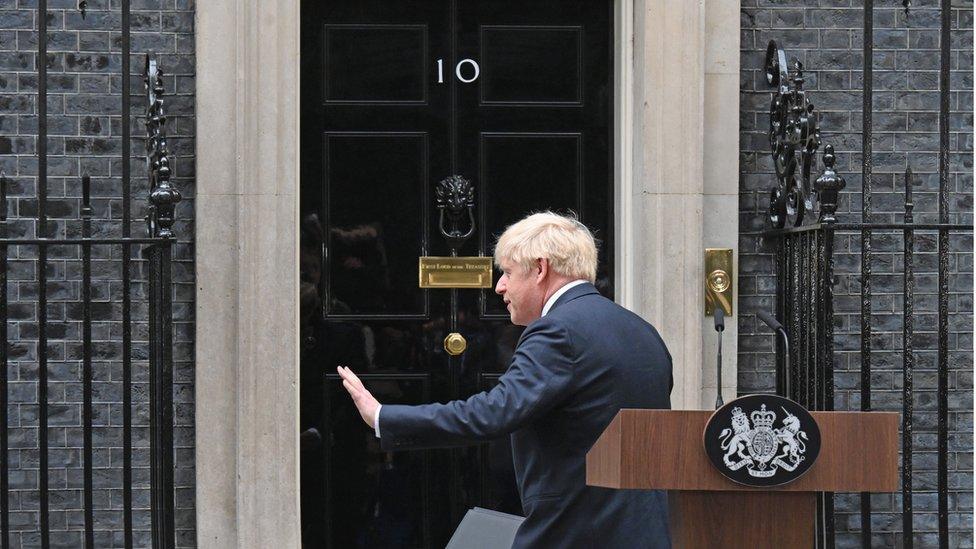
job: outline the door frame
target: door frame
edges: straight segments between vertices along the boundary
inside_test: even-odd
[[[196,132],[195,247],[196,260],[195,405],[196,522],[197,545],[211,547],[300,547],[298,407],[299,351],[298,274],[300,69],[299,0],[209,0],[196,5]],[[675,365],[674,407],[701,408],[708,375],[703,360],[706,333],[701,280],[703,246],[737,247],[738,178],[725,175],[738,172],[738,3],[721,0],[615,0],[614,31],[615,283],[618,301],[653,322],[668,342]],[[734,392],[735,331],[726,329],[726,343],[728,391]],[[720,216],[703,217],[704,207],[721,209]]]

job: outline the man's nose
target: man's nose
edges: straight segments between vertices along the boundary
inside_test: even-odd
[[[504,293],[506,288],[504,283],[505,279],[505,275],[501,276],[503,277],[500,277],[495,287],[495,292],[500,295]]]

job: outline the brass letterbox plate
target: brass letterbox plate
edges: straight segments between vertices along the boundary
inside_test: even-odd
[[[419,288],[459,288],[476,289],[493,287],[492,276],[493,269],[491,257],[440,257],[427,256],[419,258]]]

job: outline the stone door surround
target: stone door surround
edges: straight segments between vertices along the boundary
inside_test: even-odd
[[[196,507],[198,547],[301,547],[298,478],[298,350],[299,50],[299,0],[209,0],[196,5],[197,112],[196,283]],[[739,5],[725,0],[617,0],[615,18],[615,150],[618,301],[654,323],[673,352],[675,385],[671,398],[675,408],[705,408],[714,398],[714,335],[703,313],[703,248],[737,246]],[[734,395],[735,318],[727,320],[724,375],[727,396]]]

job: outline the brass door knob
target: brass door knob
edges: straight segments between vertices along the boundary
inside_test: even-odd
[[[467,344],[465,339],[460,333],[453,332],[448,334],[444,340],[444,347],[447,353],[453,356],[461,355],[466,349]]]

